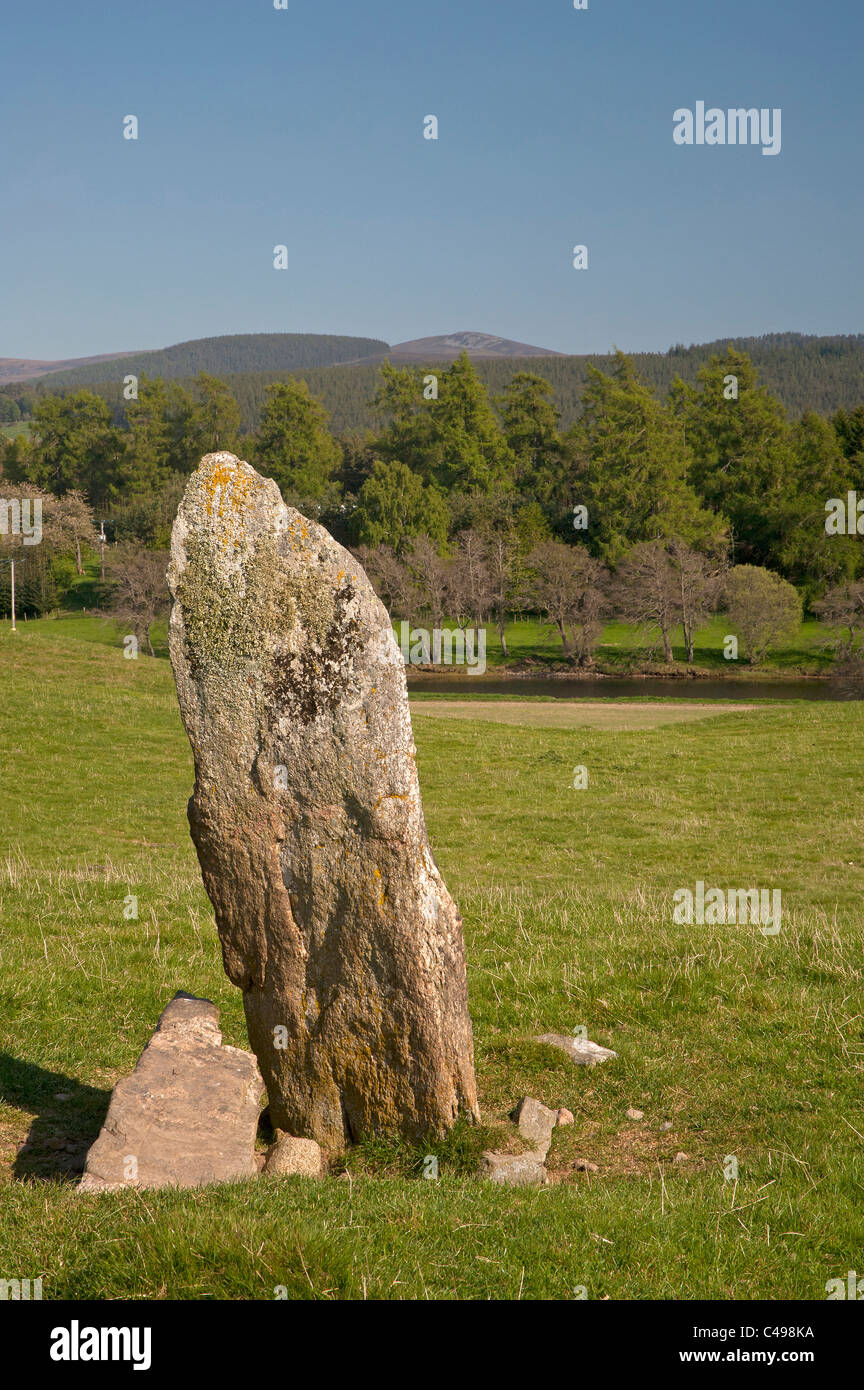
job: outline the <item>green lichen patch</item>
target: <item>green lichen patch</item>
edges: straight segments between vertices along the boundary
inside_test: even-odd
[[[210,536],[192,536],[187,541],[185,567],[176,588],[176,597],[181,607],[185,636],[185,653],[193,675],[234,672],[257,665],[271,638],[296,626],[297,609],[290,581],[271,537],[262,537],[234,573],[226,575],[219,564],[216,548]]]

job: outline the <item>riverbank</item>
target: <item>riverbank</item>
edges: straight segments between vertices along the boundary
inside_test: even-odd
[[[523,701],[529,699],[565,702],[602,700],[608,703],[627,700],[690,702],[777,702],[804,701],[846,702],[864,699],[864,682],[821,678],[776,677],[772,672],[763,672],[760,678],[747,680],[703,678],[695,681],[665,680],[654,677],[596,677],[510,678],[498,669],[483,676],[450,675],[416,675],[412,668],[408,673],[408,690],[411,701],[458,700],[482,701],[493,699]]]
[[[593,683],[626,680],[696,682],[728,681],[732,682],[800,682],[831,683],[839,679],[848,680],[856,678],[831,667],[828,671],[811,671],[762,666],[749,667],[738,664],[729,669],[702,667],[686,667],[676,663],[661,666],[629,667],[625,669],[581,668],[567,664],[525,661],[515,664],[502,663],[490,666],[482,673],[465,666],[429,665],[411,665],[408,674],[409,681],[418,684],[442,679],[464,681],[467,687],[491,681],[552,681]],[[864,684],[864,667],[859,678]]]

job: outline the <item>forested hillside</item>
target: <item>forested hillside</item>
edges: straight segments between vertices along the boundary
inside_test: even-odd
[[[387,351],[388,344],[384,340],[338,335],[279,333],[259,333],[221,336],[191,340],[156,351],[136,353],[114,359],[108,370],[104,362],[81,366],[68,371],[57,372],[27,386],[50,391],[117,380],[128,374],[173,379],[196,376],[200,371],[221,375],[230,373],[288,372],[307,367],[320,367]]]
[[[258,428],[269,384],[299,374],[326,406],[334,432],[363,431],[375,425],[368,405],[375,392],[378,362],[341,366],[327,365],[360,353],[357,344],[364,344],[371,356],[387,345],[370,340],[303,335],[256,335],[203,340],[134,359],[141,374],[191,380],[201,369],[218,375],[227,383],[240,408],[242,431]],[[632,354],[639,377],[658,398],[664,397],[676,375],[691,384],[712,355],[724,352],[729,342],[748,353],[762,381],[796,419],[811,409],[824,414],[857,406],[864,398],[864,335],[809,337],[790,333],[712,342],[689,347],[677,346],[665,353]],[[565,430],[577,419],[591,364],[607,371],[613,364],[613,355],[472,359],[478,375],[492,396],[501,395],[518,372],[540,371],[552,387]],[[111,366],[111,380],[106,380],[105,365],[91,367],[69,376],[91,387],[111,405],[118,423],[123,421],[122,379],[133,359],[121,359]],[[25,407],[32,396],[72,389],[66,373],[58,373],[40,383],[5,388]],[[298,361],[273,364],[273,353],[295,351]],[[224,352],[227,366],[217,368],[212,352]],[[441,370],[444,364],[431,362],[429,371]],[[242,369],[237,366],[238,355],[245,357]]]

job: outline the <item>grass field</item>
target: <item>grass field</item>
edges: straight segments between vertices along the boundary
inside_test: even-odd
[[[247,1046],[240,995],[227,981],[184,814],[193,771],[166,660],[127,661],[93,619],[0,627],[0,1277],[43,1277],[44,1298],[271,1298],[279,1285],[294,1299],[568,1299],[581,1284],[591,1298],[824,1299],[826,1281],[861,1266],[864,1221],[863,818],[855,789],[863,706],[806,702],[717,709],[696,720],[668,715],[671,705],[569,706],[570,727],[546,727],[542,702],[526,702],[517,723],[496,723],[489,708],[448,718],[418,702],[413,713],[426,816],[437,859],[464,917],[483,1121],[508,1143],[507,1113],[523,1093],[572,1110],[577,1123],[554,1134],[548,1189],[504,1191],[470,1176],[483,1135],[462,1129],[440,1147],[440,1180],[420,1177],[422,1150],[379,1140],[350,1155],[347,1178],[261,1180],[198,1191],[75,1196],[75,1166],[99,1129],[113,1081],[131,1070],[167,1000],[182,988],[219,1004],[226,1041]],[[775,937],[748,926],[675,925],[671,894],[700,880],[721,886],[781,888],[783,927]],[[570,1032],[580,1025],[619,1057],[598,1069],[581,1069],[532,1041],[539,1031]],[[723,1180],[726,1155],[739,1160],[738,1182]],[[668,712],[634,728],[633,709]],[[126,895],[138,896],[138,921],[123,917]],[[574,766],[588,768],[588,789],[573,789]],[[599,1165],[596,1175],[576,1169],[580,1158]]]

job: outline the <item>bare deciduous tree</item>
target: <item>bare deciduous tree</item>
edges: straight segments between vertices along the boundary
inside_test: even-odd
[[[534,548],[525,560],[529,570],[528,591],[534,603],[545,613],[560,635],[565,655],[577,660],[580,666],[591,665],[594,649],[602,631],[607,602],[606,591],[608,572],[601,562],[590,555],[584,547],[546,540]]]
[[[459,533],[457,549],[450,571],[449,601],[459,627],[463,630],[468,624],[468,620],[473,619],[475,626],[481,626],[486,612],[492,600],[492,588],[486,558],[486,548],[484,540],[480,533],[472,528]]]
[[[668,547],[675,576],[678,613],[682,624],[688,664],[693,662],[695,635],[718,606],[728,571],[728,560],[725,552],[703,553],[693,548],[678,538],[673,538]]]
[[[112,617],[129,625],[140,645],[144,641],[151,656],[155,655],[151,639],[151,625],[168,611],[168,590],[165,576],[169,557],[167,552],[150,550],[132,542],[120,543],[114,548],[108,567],[110,589],[106,609]]]
[[[509,656],[506,640],[506,624],[507,612],[518,595],[522,566],[517,535],[513,527],[506,530],[493,530],[486,535],[485,560],[489,581],[490,602],[495,616],[495,623],[501,644],[502,654],[506,660]]]
[[[52,499],[50,510],[52,530],[56,537],[57,550],[68,550],[74,555],[77,574],[83,576],[82,547],[86,545],[92,549],[97,549],[99,541],[93,518],[93,512],[83,493],[77,490],[70,490],[62,498]]]
[[[412,542],[407,557],[407,561],[423,606],[429,613],[434,628],[441,628],[444,619],[450,587],[450,573],[452,562],[439,554],[438,545],[427,536],[418,536]]]
[[[630,550],[616,570],[613,588],[616,610],[624,620],[660,630],[665,660],[669,664],[674,660],[670,633],[681,616],[680,601],[676,573],[665,540],[660,539],[637,544]]]
[[[864,580],[843,582],[831,588],[824,597],[813,604],[814,610],[826,624],[842,629],[846,635],[835,643],[839,658],[846,661],[851,660],[856,650],[856,641],[864,631]]]
[[[417,586],[411,568],[387,545],[382,544],[374,546],[358,545],[353,551],[365,571],[377,594],[387,608],[391,618],[410,618],[419,601]]]

